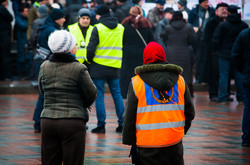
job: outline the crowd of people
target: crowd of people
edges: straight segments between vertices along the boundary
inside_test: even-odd
[[[183,164],[183,148],[181,140],[188,130],[195,115],[193,103],[190,98],[194,97],[193,78],[198,83],[206,82],[209,87],[209,100],[224,103],[234,101],[230,95],[231,79],[235,79],[236,93],[236,98],[239,104],[245,104],[242,128],[243,127],[242,146],[250,147],[250,124],[249,120],[250,102],[249,94],[250,38],[248,25],[242,20],[237,6],[224,3],[217,4],[216,9],[209,5],[208,0],[201,0],[191,9],[187,9],[187,0],[179,0],[177,12],[171,7],[164,8],[165,0],[156,0],[155,5],[146,15],[142,7],[143,0],[120,0],[112,1],[100,0],[88,2],[84,0],[58,0],[52,3],[47,0],[13,0],[12,5],[16,22],[12,31],[11,23],[14,18],[8,10],[8,0],[0,0],[0,36],[2,40],[0,44],[0,80],[8,80],[12,79],[10,63],[11,37],[17,42],[17,55],[16,66],[19,79],[38,80],[39,94],[33,118],[35,134],[42,132],[42,163],[47,164],[59,164],[64,160],[64,164],[83,164],[83,160],[85,142],[80,142],[86,135],[88,116],[88,111],[92,109],[91,105],[95,102],[97,121],[97,127],[91,130],[92,133],[105,133],[106,115],[104,99],[105,89],[105,82],[109,87],[115,106],[118,125],[115,131],[123,134],[123,143],[133,146],[131,152],[133,156],[139,154],[141,164],[160,164],[174,158],[170,164]],[[65,159],[61,158],[61,152],[66,157],[79,148],[77,159]],[[62,139],[60,143],[65,143],[65,147],[62,148],[52,142]],[[157,142],[157,138],[165,135],[171,137],[167,140],[163,138]],[[162,159],[151,161],[154,156],[158,156]],[[175,116],[169,120],[163,116]],[[161,108],[171,110],[158,112]],[[149,119],[148,112],[152,114],[152,120]],[[164,157],[164,153],[168,153],[170,157]],[[79,144],[78,148],[70,146]],[[125,107],[123,99],[127,99]],[[147,128],[144,124],[153,126]],[[134,153],[137,147],[139,152]],[[175,154],[169,154],[172,150]],[[161,124],[165,122],[169,125]]]

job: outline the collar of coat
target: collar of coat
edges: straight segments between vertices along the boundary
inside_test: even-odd
[[[63,62],[67,63],[74,62],[78,62],[73,55],[69,54],[61,53],[59,54],[53,54],[49,59],[49,61],[54,62]]]
[[[142,74],[149,72],[158,71],[162,71],[171,72],[179,75],[180,74],[184,71],[183,70],[180,66],[173,64],[163,63],[159,63],[153,64],[155,63],[151,63],[149,64],[148,64],[136,67],[135,70],[135,74],[139,75]]]

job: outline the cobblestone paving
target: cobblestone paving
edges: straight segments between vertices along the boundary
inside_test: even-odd
[[[225,104],[220,104],[209,101],[208,96],[206,92],[195,92],[194,102],[196,109],[196,116],[191,128],[188,133],[183,139],[185,164],[190,165],[210,165],[208,164],[225,165],[231,164],[240,165],[250,165],[250,148],[245,148],[241,146],[241,124],[244,105],[239,106],[236,101]],[[25,94],[23,95],[0,95],[0,165],[37,165],[41,164],[40,146],[41,142],[40,134],[33,133],[33,124],[32,117],[34,109],[38,96],[37,94]],[[94,134],[89,131],[96,126],[95,108],[90,114],[90,120],[87,124],[89,128],[87,134],[85,160],[85,165],[126,165],[131,164],[128,158],[130,147],[121,144],[121,134],[114,132],[117,125],[117,120],[112,99],[110,94],[106,92],[105,97],[107,116],[106,134]]]

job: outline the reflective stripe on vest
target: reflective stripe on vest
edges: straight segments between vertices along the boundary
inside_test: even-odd
[[[123,43],[123,38],[124,28],[121,24],[117,24],[117,27],[114,29],[110,29],[102,24],[100,23],[96,25],[95,25],[97,29],[99,38],[99,43],[97,47],[95,52],[95,56],[93,59],[94,62],[99,64],[102,65],[117,68],[121,68],[122,60],[123,51],[122,53]]]
[[[184,113],[184,102],[185,84],[184,79],[180,75],[176,84],[168,91],[161,92],[151,87],[142,81],[139,75],[132,77],[132,81],[134,92],[138,100],[136,122],[136,141],[138,147],[149,148],[157,148],[169,146],[179,143],[182,139],[184,135],[185,118]]]
[[[78,22],[74,24],[68,26],[69,32],[73,34],[75,36],[77,44],[77,46],[76,59],[81,63],[83,63],[86,59],[87,49],[86,49],[89,43],[90,38],[93,28],[93,26],[89,25],[89,26],[86,33],[86,38],[84,39],[82,32],[78,24]],[[83,41],[85,42],[85,46],[83,49],[81,46],[81,42]]]

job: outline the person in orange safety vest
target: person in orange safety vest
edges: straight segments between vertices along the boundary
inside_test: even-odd
[[[167,63],[164,49],[157,43],[151,42],[144,48],[143,61],[144,65],[136,67],[135,70],[136,76],[133,77],[129,86],[127,100],[124,115],[124,119],[122,137],[123,144],[132,145],[131,151],[132,159],[132,163],[143,165],[184,165],[183,154],[183,148],[182,139],[187,132],[191,125],[191,122],[194,118],[195,112],[190,93],[187,85],[181,74],[183,70],[182,68],[176,65]]]

